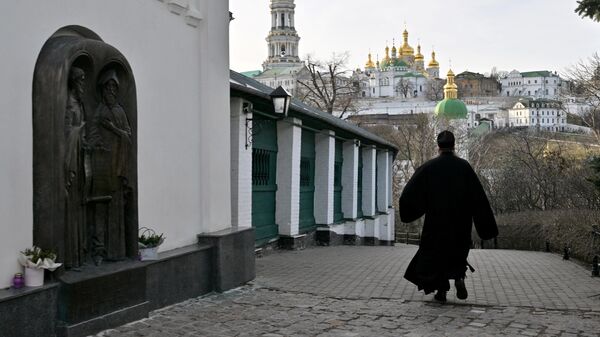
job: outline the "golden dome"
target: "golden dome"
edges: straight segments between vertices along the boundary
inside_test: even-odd
[[[439,63],[436,61],[435,56],[435,51],[432,51],[432,60],[429,62],[428,67],[432,67],[432,68],[434,67],[439,68]]]
[[[388,62],[390,61],[389,50],[390,48],[387,46],[386,45],[385,52],[384,62]]]
[[[445,99],[456,99],[458,96],[458,88],[456,84],[454,82],[454,78],[455,76],[451,69],[450,69],[447,74],[447,82],[444,86],[444,93]]]
[[[405,29],[403,33],[403,44],[401,48],[401,55],[404,56],[414,55],[414,50],[408,43],[408,31]]]
[[[424,56],[421,53],[421,48],[420,43],[417,47],[417,54],[415,56],[415,61],[422,61],[424,60]]]
[[[372,56],[370,52],[368,55],[368,60],[365,65],[365,68],[375,68],[375,65],[372,60]]]

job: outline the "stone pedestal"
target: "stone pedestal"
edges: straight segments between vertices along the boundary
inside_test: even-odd
[[[53,282],[38,288],[27,288],[15,289],[11,288],[0,291],[0,335],[3,337],[18,337],[25,336],[48,337],[54,337],[56,312],[59,284]]]
[[[149,310],[149,305],[146,295],[146,265],[137,261],[125,261],[114,263],[107,263],[99,267],[91,266],[84,267],[81,272],[69,271],[58,278],[61,285],[59,294],[57,336],[82,336],[92,334],[98,331],[147,317]]]
[[[198,235],[198,244],[159,253],[159,260],[143,262],[132,260],[84,266],[80,271],[69,271],[57,276],[56,282],[50,282],[39,288],[0,290],[0,337],[34,336],[39,337],[82,337],[147,317],[150,311],[214,291],[224,291],[242,285],[255,277],[254,249],[254,230],[250,228],[231,228],[223,231]]]
[[[214,279],[214,285],[216,290],[222,292],[242,285],[255,278],[254,234],[254,228],[231,228],[217,232],[198,235],[198,241],[202,244],[208,244],[212,246],[212,262],[215,270]]]

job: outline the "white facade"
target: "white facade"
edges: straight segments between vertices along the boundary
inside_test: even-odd
[[[362,96],[375,98],[386,97],[397,97],[403,99],[407,99],[425,96],[427,88],[427,78],[422,74],[409,72],[405,69],[392,69],[388,70],[371,72],[367,79],[360,81],[367,84],[361,87],[363,92]]]
[[[508,110],[508,127],[523,127],[534,128],[546,131],[568,131],[565,129],[566,123],[566,114],[562,109],[561,103],[557,101],[547,100],[521,100]]]
[[[94,32],[125,55],[131,65],[137,86],[139,225],[153,228],[159,233],[164,232],[166,240],[161,249],[167,250],[195,243],[197,234],[225,229],[231,225],[230,160],[229,154],[230,142],[228,38],[229,23],[228,2],[220,0],[136,1],[107,0],[100,1],[55,0],[51,1],[0,1],[0,12],[4,13],[0,26],[0,41],[3,45],[0,85],[0,198],[0,288],[8,287],[13,274],[22,270],[17,261],[18,252],[33,244],[32,127],[32,76],[38,55],[45,42],[60,28],[76,24]]]
[[[562,83],[561,78],[555,73],[557,72],[542,71],[520,72],[516,70],[512,70],[506,77],[498,79],[502,86],[501,93],[502,96],[519,96],[535,98],[555,99],[560,95]]]

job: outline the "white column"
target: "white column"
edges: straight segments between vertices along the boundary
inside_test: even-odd
[[[364,216],[374,216],[376,212],[375,197],[376,160],[376,150],[374,146],[364,146],[362,152],[363,150],[362,189],[362,208]]]
[[[277,163],[277,168],[276,217],[276,221],[279,227],[279,234],[284,235],[297,235],[299,232],[299,219],[300,167],[301,135],[301,120],[294,118],[288,118],[277,123],[278,150]]]
[[[388,153],[389,157],[388,162],[389,166],[388,170],[388,207],[392,208],[395,203],[393,199],[393,178],[394,180],[393,163],[394,159],[393,152],[389,151]]]
[[[334,214],[334,175],[335,153],[335,140],[333,131],[325,130],[324,132],[315,134],[315,182],[314,205],[314,214],[316,223],[320,225],[326,225],[333,224]]]
[[[388,164],[389,156],[387,150],[378,150],[377,153],[377,167],[376,165],[377,173],[377,211],[387,213],[389,202],[389,183],[388,185],[389,177],[389,162]]]
[[[230,98],[231,121],[230,125],[231,137],[231,197],[232,225],[240,227],[251,227],[252,183],[252,148],[250,144],[246,146],[247,133],[246,120],[248,119],[251,128],[252,111],[248,110],[245,114],[243,110],[244,101],[240,98]]]
[[[343,153],[342,176],[342,211],[344,214],[345,218],[355,219],[357,216],[357,205],[358,169],[358,162],[359,152],[358,141],[350,140],[343,143]]]

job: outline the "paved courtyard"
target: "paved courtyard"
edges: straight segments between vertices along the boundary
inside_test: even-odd
[[[259,285],[278,290],[316,294],[340,298],[388,298],[415,301],[429,301],[433,295],[423,295],[414,285],[403,278],[404,272],[418,247],[411,245],[398,245],[394,247],[343,246],[335,247],[318,247],[306,250],[274,254],[257,260],[257,277],[255,282]],[[465,302],[455,298],[453,286],[448,294],[449,301],[464,304],[536,307],[550,309],[593,310],[600,311],[600,278],[591,278],[591,272],[572,261],[564,261],[560,255],[546,253],[509,250],[471,250],[468,261],[476,268],[475,274],[468,271],[465,283],[470,296]]]
[[[212,294],[187,301],[153,312],[150,318],[103,332],[97,336],[123,337],[144,336],[263,336],[267,337],[290,336],[600,336],[600,278],[591,278],[589,270],[571,261],[563,261],[560,256],[546,253],[496,250],[472,250],[469,260],[477,270],[474,274],[468,273],[466,284],[470,295],[466,302],[456,299],[453,292],[448,293],[448,304],[437,304],[430,297],[417,292],[414,286],[402,278],[404,270],[417,247],[401,245],[395,247],[317,247],[300,251],[276,253],[257,259],[257,279],[250,284],[223,294]]]

